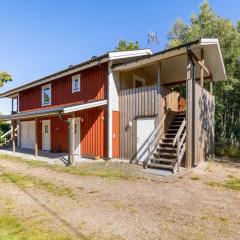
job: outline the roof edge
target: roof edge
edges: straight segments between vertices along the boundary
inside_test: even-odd
[[[108,61],[118,59],[130,57],[139,57],[152,54],[152,51],[148,48],[146,49],[133,50],[125,51],[116,51],[108,52],[102,55],[93,58],[76,65],[70,67],[44,77],[28,83],[20,86],[18,87],[2,93],[0,93],[0,98],[9,97],[15,94],[20,91],[52,81],[58,78],[89,68]]]
[[[184,48],[188,47],[189,45],[189,47],[193,45],[197,45],[197,44],[201,43],[201,39],[198,39],[184,44],[178,45],[178,46],[167,49],[166,49],[162,51],[157,52],[151,55],[150,57],[154,57],[159,55],[163,55],[172,51],[178,50]],[[128,62],[124,63],[116,64],[112,67],[114,69],[112,70],[117,70],[118,67],[123,66],[124,66],[131,63],[135,63],[148,58],[150,56],[143,56],[143,57],[136,60],[132,60]]]

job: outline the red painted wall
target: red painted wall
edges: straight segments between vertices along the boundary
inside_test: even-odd
[[[107,86],[108,64],[106,63],[82,71],[57,79],[51,82],[52,90],[52,105],[47,107],[85,103],[94,100],[99,100],[107,98]],[[37,86],[20,92],[19,95],[19,107],[20,111],[25,111],[30,110],[41,109],[41,86]],[[81,73],[81,92],[72,93],[72,76]]]
[[[83,156],[94,156],[107,157],[107,133],[106,135],[107,127],[107,112],[105,108],[99,107],[93,109],[77,112],[75,113],[75,117],[80,117],[84,120],[81,123],[80,129],[81,134],[80,138],[81,154]],[[39,149],[43,148],[42,147],[42,120],[51,119],[51,151],[56,152],[68,152],[68,133],[67,124],[56,116],[47,118],[42,118],[38,119],[38,139]],[[64,118],[65,120],[71,117],[71,115],[65,115]]]
[[[112,156],[116,158],[119,157],[119,112],[117,111],[113,111],[112,114],[112,118],[113,122],[112,127],[112,131],[113,135],[112,140]]]

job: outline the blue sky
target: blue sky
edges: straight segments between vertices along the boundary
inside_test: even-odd
[[[53,73],[70,65],[78,63],[92,56],[100,54],[114,49],[120,39],[130,40],[138,40],[142,48],[150,47],[155,51],[161,50],[165,45],[167,40],[166,36],[169,29],[177,17],[181,17],[183,20],[188,21],[191,14],[198,11],[201,0],[173,0],[169,1],[149,0],[143,0],[133,1],[128,0],[114,1],[107,0],[103,1],[91,0],[86,1],[74,0],[29,0],[25,1],[13,0],[0,0],[0,70],[5,70],[12,74],[14,81],[6,85],[1,91],[7,90],[37,79],[48,74]],[[239,8],[240,10],[240,0],[209,0],[210,4],[219,15],[230,18],[235,22],[240,19]],[[160,43],[158,46],[152,46],[147,44],[147,35],[149,30],[156,31],[159,37]],[[9,112],[10,106],[9,101],[5,100],[0,100],[0,112],[5,113]]]

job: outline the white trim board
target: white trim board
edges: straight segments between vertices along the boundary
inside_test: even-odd
[[[56,115],[60,112],[67,113],[83,110],[96,107],[101,106],[107,105],[107,101],[106,99],[104,100],[94,101],[94,102],[82,104],[66,107],[58,107],[47,109],[37,110],[25,112],[17,113],[19,114],[7,115],[0,115],[0,120],[5,121],[18,119],[31,118],[39,117],[43,116]]]
[[[63,109],[63,113],[69,113],[73,112],[87,109],[96,107],[105,105],[107,104],[107,100],[102,100],[98,101],[84,104],[76,105],[78,106],[67,107]]]

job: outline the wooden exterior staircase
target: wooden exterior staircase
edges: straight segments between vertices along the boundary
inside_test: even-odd
[[[12,132],[13,132],[11,128],[9,131],[0,136],[0,147],[3,148],[8,148],[12,146]],[[18,127],[17,129],[16,127],[15,132],[17,132]],[[14,137],[17,138],[17,136]]]
[[[149,155],[147,164],[144,166],[150,167],[171,170],[175,172],[179,171],[182,159],[186,150],[186,112],[176,112],[173,117],[170,125],[167,129],[165,133],[162,134],[162,137],[154,134],[155,140],[150,142],[148,147]],[[160,121],[158,132],[162,128],[161,126],[167,117],[165,116],[163,121]]]

